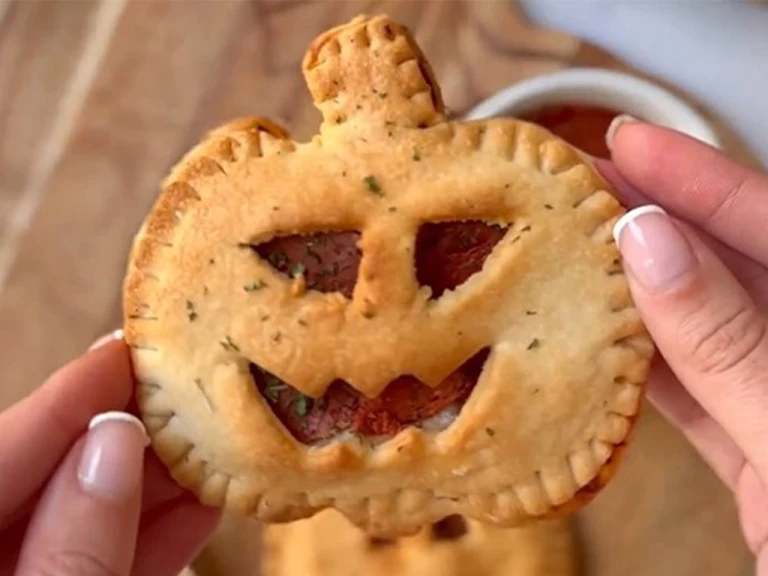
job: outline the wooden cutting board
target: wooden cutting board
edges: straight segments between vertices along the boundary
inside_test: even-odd
[[[299,74],[299,60],[307,43],[321,30],[344,21],[361,11],[385,12],[411,28],[433,66],[443,90],[444,98],[455,117],[462,115],[481,100],[515,82],[571,66],[595,66],[641,74],[598,48],[566,34],[531,26],[514,3],[493,1],[371,2],[270,2],[261,4],[262,29],[266,35],[251,30],[231,52],[232,59],[220,78],[220,97],[213,99],[206,122],[222,120],[234,112],[276,114],[302,138],[314,133],[317,119]],[[650,408],[639,426],[636,442],[621,473],[596,502],[576,518],[583,551],[585,575],[655,576],[689,574],[723,574],[741,576],[752,561],[742,542],[731,497],[682,437]],[[250,576],[258,573],[257,525],[228,517],[214,541],[195,565],[201,576]]]

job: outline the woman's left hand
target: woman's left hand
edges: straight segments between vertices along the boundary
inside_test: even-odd
[[[180,489],[151,451],[146,451],[146,433],[140,421],[129,415],[133,381],[128,350],[124,342],[116,336],[56,372],[37,391],[0,415],[0,576],[129,576],[176,576],[192,559],[218,524],[219,512],[202,506],[194,496]]]

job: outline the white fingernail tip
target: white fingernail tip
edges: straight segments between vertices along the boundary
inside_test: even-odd
[[[618,247],[622,231],[629,223],[638,217],[650,213],[667,214],[662,207],[655,205],[645,205],[633,209],[625,213],[615,224],[613,228],[613,237],[616,244]]]
[[[89,348],[89,351],[93,350],[111,342],[117,340],[122,340],[124,337],[124,333],[122,329],[118,329],[97,339]]]
[[[112,421],[117,421],[129,423],[137,427],[141,432],[145,440],[144,442],[146,447],[151,443],[146,428],[140,419],[133,415],[125,412],[117,411],[111,411],[98,414],[91,419],[88,426],[88,430],[90,430],[102,423]]]
[[[610,149],[612,146],[617,132],[624,124],[636,123],[641,122],[636,118],[627,114],[621,114],[613,118],[606,132],[605,137],[606,143]]]

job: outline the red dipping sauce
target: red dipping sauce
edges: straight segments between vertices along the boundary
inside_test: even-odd
[[[600,158],[609,158],[610,154],[605,141],[605,134],[611,122],[620,112],[600,107],[584,105],[551,105],[520,115],[521,119],[538,124],[590,155]]]

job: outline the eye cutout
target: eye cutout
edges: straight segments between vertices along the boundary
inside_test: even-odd
[[[431,534],[432,540],[439,541],[447,541],[460,539],[468,533],[468,525],[466,521],[462,516],[454,514],[446,517],[431,525]]]
[[[289,277],[303,276],[308,289],[325,293],[338,292],[351,300],[357,279],[362,254],[358,247],[360,233],[355,231],[321,232],[312,234],[279,236],[263,244],[247,245],[276,271]],[[424,223],[419,228],[416,239],[415,252],[416,277],[420,285],[429,286],[432,292],[431,299],[437,299],[446,291],[455,289],[481,270],[486,259],[507,232],[507,227],[474,220]]]
[[[490,348],[483,348],[466,361],[433,389],[412,376],[404,375],[393,380],[377,398],[368,398],[342,380],[333,381],[321,398],[313,398],[305,395],[289,384],[255,364],[250,363],[250,372],[255,385],[271,411],[293,437],[307,446],[321,443],[338,436],[347,434],[374,439],[389,439],[406,427],[415,426],[432,431],[439,431],[448,427],[457,417],[476,385],[490,352]]]
[[[250,248],[276,271],[289,277],[303,275],[308,289],[326,293],[339,292],[351,300],[356,282],[362,253],[357,247],[361,233],[354,231],[341,231],[339,232],[322,232],[313,234],[280,236],[262,244],[250,245]]]
[[[420,285],[430,287],[432,291],[431,299],[438,299],[446,291],[455,289],[481,270],[486,259],[507,232],[507,227],[478,221],[460,222],[456,221],[423,223],[417,233],[415,252],[416,277]]]

